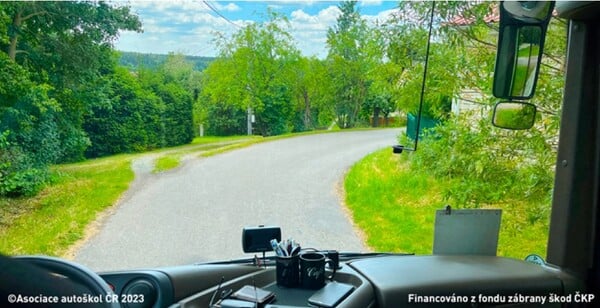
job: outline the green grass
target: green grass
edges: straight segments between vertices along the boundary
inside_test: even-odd
[[[208,157],[212,156],[237,149],[246,147],[255,144],[274,140],[275,137],[261,138],[255,138],[236,143],[229,144],[202,152],[198,155],[201,157]]]
[[[175,168],[180,165],[180,156],[176,155],[167,155],[169,156],[164,156],[160,157],[157,159],[155,161],[153,172],[156,173],[162,172]]]
[[[88,223],[96,219],[97,214],[114,204],[119,197],[128,187],[134,176],[130,166],[132,155],[120,155],[114,157],[91,160],[82,163],[62,165],[53,169],[57,178],[54,184],[47,187],[36,197],[15,199],[0,198],[0,252],[10,255],[27,254],[43,254],[60,256],[66,252],[69,246],[81,238]]]
[[[196,137],[191,143],[192,145],[205,144],[209,144],[226,142],[230,142],[243,141],[249,139],[263,138],[259,136],[249,136],[243,135],[245,136],[234,136],[224,137],[212,136]]]
[[[152,153],[157,153],[161,155],[155,162],[154,166],[153,173],[157,173],[164,172],[179,166],[182,158],[182,156],[196,153],[200,153],[199,156],[204,157],[213,155],[237,148],[247,146],[262,141],[263,138],[259,136],[239,136],[221,137],[210,136],[206,137],[196,137],[190,144],[153,151]]]
[[[274,136],[265,137],[257,136],[235,139],[240,142],[230,144],[210,150],[199,153],[201,157],[208,157],[232,150],[241,148],[249,146],[254,144],[301,136],[312,135],[316,134],[337,133],[341,132],[341,129],[335,127],[331,130],[317,130],[298,133],[290,133]],[[346,129],[342,132],[360,131],[378,129],[389,129],[382,126],[382,128],[358,128]]]
[[[362,229],[366,236],[367,245],[374,251],[399,252],[410,252],[418,254],[431,254],[433,245],[433,232],[435,211],[446,206],[441,196],[441,188],[448,183],[421,172],[409,169],[407,155],[394,155],[387,149],[369,155],[350,169],[345,180],[346,203],[351,212],[355,223]],[[536,253],[545,257],[548,228],[547,220],[541,219],[531,224],[526,208],[539,205],[530,203],[526,200],[511,200],[504,203],[491,205],[490,208],[499,208],[503,209],[498,249],[498,255],[522,259],[530,253]]]

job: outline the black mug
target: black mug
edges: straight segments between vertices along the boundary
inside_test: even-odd
[[[321,289],[325,284],[325,264],[328,263],[332,269],[332,275],[326,278],[332,280],[336,271],[336,267],[333,261],[327,258],[324,254],[317,252],[308,252],[300,255],[300,279],[302,287],[308,289]]]
[[[276,279],[277,285],[285,287],[294,287],[298,286],[299,282],[299,258],[297,254],[293,256],[276,256]]]

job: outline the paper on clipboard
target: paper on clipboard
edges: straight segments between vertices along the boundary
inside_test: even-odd
[[[433,252],[434,255],[481,255],[496,256],[497,251],[498,239],[502,210],[498,209],[463,209],[461,210],[440,210],[436,211]]]

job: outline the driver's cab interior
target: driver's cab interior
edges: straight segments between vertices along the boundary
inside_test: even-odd
[[[95,273],[78,264],[54,258],[37,256],[5,257],[0,258],[0,300],[4,305],[8,295],[13,293],[50,295],[89,294],[103,298],[100,302],[91,301],[85,305],[143,307],[400,307],[410,306],[471,307],[508,306],[514,307],[547,305],[553,307],[576,306],[597,307],[600,302],[600,210],[600,17],[600,2],[539,2],[521,1],[500,3],[501,18],[493,93],[499,100],[492,117],[494,125],[511,129],[525,129],[534,124],[536,107],[526,101],[534,96],[547,25],[552,13],[569,20],[567,65],[549,239],[546,260],[530,262],[480,253],[435,253],[431,255],[365,254],[346,254],[335,251],[310,251],[298,255],[292,243],[286,243],[289,250],[270,255],[279,249],[282,229],[270,226],[261,226],[243,229],[243,251],[259,254],[257,258],[235,262],[215,262],[156,269]],[[61,303],[42,303],[41,306],[56,306]]]

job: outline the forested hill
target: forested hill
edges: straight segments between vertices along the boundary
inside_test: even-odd
[[[129,68],[137,68],[141,66],[150,69],[155,69],[165,62],[168,56],[164,54],[153,54],[132,52],[120,51],[121,55],[119,62],[119,64]],[[209,57],[191,56],[185,55],[185,60],[193,64],[195,70],[200,71],[204,70],[215,58],[213,57]]]

